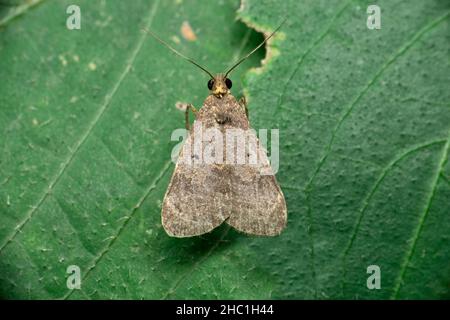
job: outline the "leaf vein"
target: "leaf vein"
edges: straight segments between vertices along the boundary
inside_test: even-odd
[[[450,180],[445,174],[444,175],[442,171],[441,174],[440,174],[443,179],[448,185],[450,188]]]
[[[43,204],[50,194],[55,185],[57,184],[62,176],[77,154],[81,147],[90,135],[94,128],[109,106],[112,100],[112,99],[131,69],[131,67],[141,49],[145,39],[145,34],[142,34],[139,38],[136,45],[127,60],[125,68],[112,88],[105,96],[103,104],[100,107],[98,111],[79,140],[75,143],[75,147],[71,149],[67,157],[62,164],[58,172],[52,179],[49,185],[42,196],[39,199],[36,205],[32,206],[30,210],[26,213],[25,217],[16,227],[10,236],[7,237],[5,242],[0,247],[0,252],[12,241],[27,223],[31,220],[38,208]],[[147,19],[146,27],[150,26],[159,4],[159,0],[154,3],[154,4]]]
[[[369,81],[363,89],[350,104],[341,118],[339,119],[337,124],[333,130],[330,140],[325,150],[325,153],[319,162],[316,169],[305,187],[306,198],[308,207],[307,211],[310,222],[310,234],[312,227],[312,211],[310,203],[310,198],[312,191],[312,184],[321,168],[330,154],[334,140],[341,126],[354,109],[357,104],[362,98],[373,86],[387,68],[393,64],[400,57],[404,54],[426,33],[435,27],[449,16],[450,12],[446,12],[445,14],[432,21],[413,35],[411,39],[402,46],[400,48],[391,58],[387,60]],[[313,247],[312,249],[312,256],[313,254]]]
[[[450,144],[450,131],[448,137],[437,166],[436,172],[433,183],[430,187],[430,195],[425,206],[424,212],[422,214],[419,218],[417,227],[414,231],[409,250],[406,253],[402,262],[398,277],[394,283],[394,288],[390,299],[396,299],[400,290],[406,270],[410,262],[415,250],[416,246],[418,240],[424,225],[427,217],[431,208],[431,204],[435,196],[439,179],[440,176],[448,159],[449,148]]]
[[[284,85],[281,93],[278,99],[277,107],[275,110],[274,117],[278,114],[279,110],[281,107],[288,88],[292,80],[300,69],[305,59],[322,40],[330,33],[335,22],[343,13],[348,6],[350,5],[351,1],[348,1],[338,12],[334,17],[332,17],[331,21],[328,27],[312,44],[303,54],[298,60],[295,68]]]
[[[183,281],[185,279],[204,261],[209,257],[218,246],[228,233],[230,229],[228,225],[226,229],[221,236],[205,255],[198,261],[192,265],[192,267],[178,279],[174,283],[166,293],[162,297],[162,299],[166,299],[169,295],[174,293],[178,287]],[[234,57],[239,56],[249,39],[246,33],[238,49],[235,54],[234,53],[231,63],[235,59]]]
[[[189,275],[193,273],[193,271],[211,255],[223,240],[226,236],[231,228],[228,224],[226,228],[219,239],[215,242],[213,246],[208,250],[204,256],[193,264],[191,268],[190,268],[183,274],[179,277],[169,289],[162,297],[162,299],[167,299],[169,295],[170,295],[176,292],[176,290],[179,286]]]
[[[283,103],[283,99],[286,94],[287,89],[292,80],[300,69],[302,65],[304,60],[313,50],[331,31],[333,27],[336,20],[342,15],[346,8],[350,5],[351,1],[348,1],[338,12],[332,19],[328,27],[313,43],[304,53],[299,59],[295,68],[289,77],[283,88],[282,92],[278,99],[277,107],[274,116],[276,117]],[[315,270],[314,245],[314,241],[312,231],[312,220],[311,207],[309,203],[310,200],[307,192],[307,199],[306,199],[308,208],[307,212],[307,216],[309,223],[309,225],[307,229],[307,233],[309,237],[311,253],[311,265],[312,275],[315,291],[314,295],[317,296],[317,280]]]
[[[6,15],[1,21],[0,19],[0,27],[4,26],[12,20],[17,17],[25,13],[29,10],[43,1],[44,0],[30,0],[32,1],[27,1],[25,4],[17,6],[16,8],[11,10],[12,11],[11,13]]]
[[[370,203],[374,195],[385,178],[391,169],[397,164],[408,156],[416,152],[434,145],[447,142],[444,140],[436,140],[423,144],[414,146],[414,147],[404,152],[399,156],[396,157],[390,162],[382,169],[378,178],[375,182],[373,186],[370,191],[364,199],[358,215],[356,224],[353,231],[347,246],[346,247],[343,252],[343,258],[342,287],[343,292],[345,286],[346,266],[346,259],[350,250],[359,231],[364,214]]]
[[[113,151],[109,145],[103,138],[99,137],[99,142],[105,146],[105,149],[110,156],[114,163],[130,178],[135,185],[138,185],[137,179],[136,178],[127,168],[119,159]]]
[[[111,237],[108,243],[102,251],[96,256],[94,258],[90,266],[84,274],[84,276],[82,279],[83,283],[87,278],[88,276],[108,252],[118,238],[131,220],[135,213],[141,206],[151,193],[153,191],[169,169],[172,161],[167,161],[160,173],[152,182],[138,202],[132,209],[129,215],[124,216],[124,221],[119,228],[116,234]],[[70,291],[62,298],[65,299],[69,298],[73,291]]]

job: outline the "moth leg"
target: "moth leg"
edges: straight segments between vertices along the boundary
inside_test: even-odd
[[[248,119],[248,109],[246,100],[245,96],[241,97],[239,100],[239,104],[245,108],[245,111],[247,119]]]
[[[185,126],[187,130],[190,130],[189,117],[189,109],[190,111],[191,109],[195,116],[196,115],[197,109],[191,104],[187,104],[185,112]]]

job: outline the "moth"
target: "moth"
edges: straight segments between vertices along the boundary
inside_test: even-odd
[[[254,49],[234,64],[227,72],[215,75],[189,57],[182,54],[148,30],[144,30],[177,55],[188,61],[206,73],[210,78],[207,84],[210,93],[199,110],[189,103],[185,111],[185,124],[189,132],[180,151],[176,165],[163,201],[161,214],[162,224],[167,234],[174,237],[188,237],[201,235],[210,232],[224,222],[243,233],[262,236],[274,236],[280,234],[285,227],[287,220],[287,209],[283,193],[275,178],[265,151],[260,144],[249,123],[247,103],[244,96],[238,100],[231,94],[232,80],[228,77],[233,70],[255,52],[275,34],[284,22]],[[227,145],[212,152],[222,161],[202,161],[202,157],[210,145],[205,144],[195,148],[197,142],[195,131],[196,127],[214,132],[223,138],[230,130],[238,131],[238,137],[257,142],[251,146],[246,146],[244,150],[237,150],[237,146]],[[233,157],[239,152],[244,154],[244,160],[250,160],[250,153],[258,158],[257,163],[223,161]],[[189,114],[191,110],[195,116],[194,127],[189,126]]]

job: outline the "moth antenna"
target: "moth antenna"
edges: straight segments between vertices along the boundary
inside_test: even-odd
[[[239,65],[243,62],[248,58],[262,46],[280,29],[285,22],[286,22],[287,18],[285,18],[277,28],[267,37],[255,48],[245,56],[242,58],[236,63],[225,73],[225,77],[228,77],[226,76]]]
[[[214,77],[208,70],[197,63],[192,59],[184,55],[172,47],[167,43],[152,32],[151,31],[146,29],[142,29],[142,30],[150,35],[154,38],[173,52],[177,55],[181,57],[199,68],[205,72],[213,79],[214,79]]]

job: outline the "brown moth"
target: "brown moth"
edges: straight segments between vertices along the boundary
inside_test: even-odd
[[[175,53],[198,67],[209,75],[208,88],[210,92],[201,109],[197,111],[192,105],[188,105],[185,112],[186,124],[189,133],[180,152],[173,174],[162,204],[162,224],[168,235],[175,237],[190,237],[207,233],[225,222],[239,231],[252,235],[273,236],[280,234],[286,225],[287,217],[287,210],[284,197],[271,168],[265,151],[260,144],[249,124],[247,104],[244,97],[238,101],[230,92],[232,83],[228,76],[235,68],[263,45],[281,26],[284,22],[254,49],[235,64],[224,74],[213,75],[206,69],[191,59],[180,53],[151,32],[146,30],[152,36]],[[204,161],[203,157],[210,151],[210,144],[198,144],[199,140],[195,132],[198,129],[216,133],[220,143],[230,130],[238,131],[238,138],[243,138],[257,143],[238,151],[238,146],[226,144],[221,148],[213,149],[212,154],[217,161]],[[189,127],[189,113],[190,109],[195,115],[194,127]],[[245,162],[227,161],[231,159],[236,160],[239,152],[244,155]],[[250,161],[250,157],[258,157],[257,163]],[[205,142],[213,142],[210,136]]]

